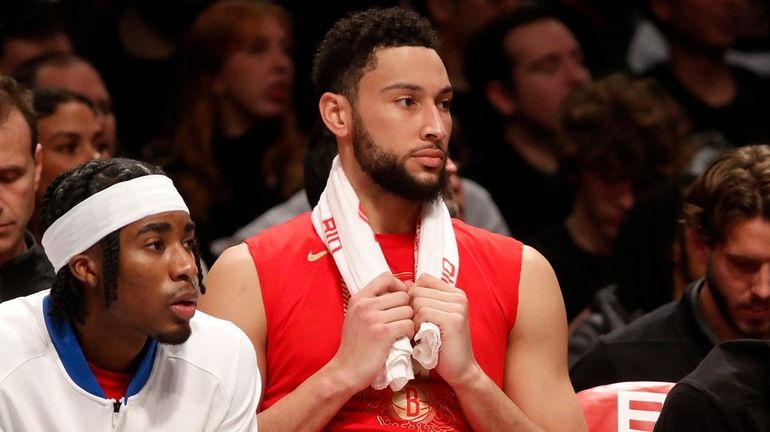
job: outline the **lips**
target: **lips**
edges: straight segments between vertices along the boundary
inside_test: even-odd
[[[444,165],[446,154],[443,150],[434,148],[420,150],[410,155],[421,164],[426,167],[431,168],[438,168]]]
[[[15,227],[15,223],[13,222],[0,222],[0,234],[12,231]]]
[[[197,308],[197,299],[198,295],[196,290],[191,292],[188,292],[176,297],[170,307],[177,316],[183,320],[188,321],[193,317]]]
[[[266,88],[266,93],[270,99],[277,101],[282,101],[287,98],[289,86],[288,83],[280,82],[269,84]]]

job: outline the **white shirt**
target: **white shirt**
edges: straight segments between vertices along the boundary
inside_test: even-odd
[[[257,431],[256,408],[262,390],[254,349],[246,335],[232,323],[214,318],[198,311],[191,321],[192,335],[185,343],[178,345],[159,344],[153,341],[141,362],[123,399],[118,401],[105,398],[84,358],[71,324],[57,325],[56,321],[45,315],[49,299],[48,290],[0,304],[0,407],[0,431],[88,431]]]

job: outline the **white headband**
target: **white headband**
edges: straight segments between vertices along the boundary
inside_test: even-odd
[[[183,211],[189,214],[189,210],[170,179],[162,175],[148,175],[115,184],[91,196],[79,203],[54,222],[45,232],[42,239],[42,244],[48,258],[56,272],[67,264],[72,257],[83,252],[114,231],[147,216],[169,211]]]

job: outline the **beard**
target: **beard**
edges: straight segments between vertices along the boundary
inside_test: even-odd
[[[709,265],[707,267],[705,276],[706,284],[705,288],[709,290],[719,312],[723,318],[742,338],[765,339],[769,337],[768,331],[770,326],[766,323],[740,322],[731,312],[731,306],[728,300],[725,290]]]
[[[408,200],[423,203],[428,203],[438,199],[447,186],[449,177],[446,168],[446,156],[437,180],[433,182],[423,182],[418,180],[407,171],[405,164],[409,154],[400,159],[396,154],[387,151],[377,144],[371,136],[362,126],[362,121],[354,110],[353,146],[354,154],[356,160],[364,172],[377,184],[389,193]]]
[[[178,345],[183,343],[187,341],[191,335],[191,328],[189,322],[182,324],[176,331],[170,331],[162,333],[155,335],[155,339],[162,344],[174,345]]]

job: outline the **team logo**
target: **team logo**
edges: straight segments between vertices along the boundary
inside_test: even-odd
[[[435,415],[429,395],[418,386],[409,385],[400,391],[393,393],[391,407],[393,411],[394,417],[411,422],[424,423],[430,422]]]

